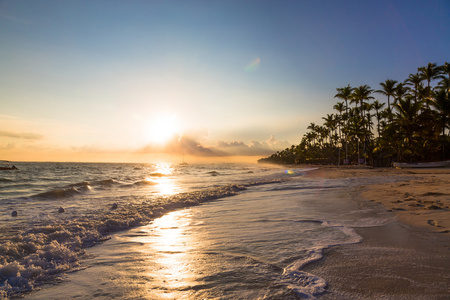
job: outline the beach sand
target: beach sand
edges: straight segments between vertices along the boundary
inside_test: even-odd
[[[415,226],[421,226],[436,232],[445,233],[450,233],[450,169],[446,168],[438,169],[406,169],[384,168],[348,167],[320,167],[316,170],[308,173],[308,177],[339,178],[351,178],[381,176],[383,177],[402,176],[410,177],[410,180],[388,184],[371,185],[359,188],[362,197],[370,201],[374,201],[383,205],[389,210],[393,212],[400,221]]]
[[[354,178],[378,176],[408,176],[409,180],[386,184],[378,184],[356,188],[356,192],[363,198],[380,203],[389,211],[396,215],[398,221],[380,227],[356,228],[356,232],[363,237],[362,243],[335,247],[326,250],[326,254],[323,260],[305,267],[306,271],[322,277],[328,282],[327,292],[320,297],[324,299],[450,299],[450,214],[449,210],[450,200],[450,169],[375,169],[360,167],[320,167],[307,176],[319,178]]]

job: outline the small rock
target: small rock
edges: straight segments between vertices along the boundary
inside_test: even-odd
[[[443,209],[439,206],[435,205],[428,205],[430,206],[426,206],[425,209],[432,210],[436,210]]]
[[[18,216],[18,212],[16,211],[12,211],[11,216],[13,217],[17,217]]]
[[[61,207],[60,207],[58,211],[60,213],[64,213],[65,211],[65,209]]]
[[[117,203],[113,203],[111,207],[111,209],[117,209],[118,207]]]
[[[439,221],[433,220],[428,220],[428,224],[432,226],[441,227],[438,222]]]

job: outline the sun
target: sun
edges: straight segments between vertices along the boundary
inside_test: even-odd
[[[151,142],[158,144],[164,144],[176,137],[180,135],[180,125],[176,114],[171,115],[167,114],[160,114],[150,121],[150,127],[148,131],[148,137]]]

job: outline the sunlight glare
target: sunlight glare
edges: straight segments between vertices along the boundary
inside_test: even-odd
[[[179,192],[179,188],[176,183],[176,179],[171,176],[174,170],[170,163],[160,163],[155,166],[154,172],[151,173],[150,176],[146,177],[145,180],[154,184],[154,186],[158,191],[158,195],[171,195],[175,194]]]
[[[137,291],[138,298],[143,299],[187,299],[188,289],[196,279],[197,275],[193,272],[192,261],[196,261],[194,249],[198,244],[188,230],[191,223],[191,213],[187,210],[179,210],[167,214],[161,217],[156,219],[149,225],[140,229],[141,234],[135,235],[130,239],[139,245],[136,249],[139,253],[136,258],[142,262],[139,272],[139,279],[144,278],[148,279],[145,284],[139,284],[140,280],[131,281],[131,291]]]
[[[151,121],[148,131],[148,137],[151,142],[159,144],[164,144],[168,142],[172,139],[180,135],[180,126],[176,114],[172,115],[165,114],[161,114]]]

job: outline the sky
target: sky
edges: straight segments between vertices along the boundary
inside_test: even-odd
[[[440,64],[450,60],[450,0],[417,1],[413,0],[270,1],[260,0],[186,1],[128,1],[0,0],[0,160],[24,161],[150,162],[163,160],[212,161],[253,161],[300,142],[310,123],[323,124],[322,117],[333,112],[337,87],[367,85],[379,90],[379,83],[388,79],[403,80],[429,62]],[[380,95],[374,95],[382,102],[387,101]]]

